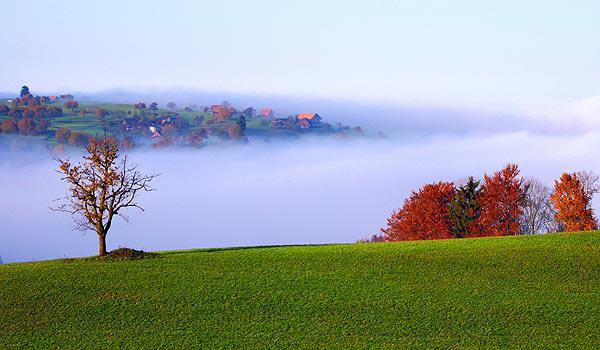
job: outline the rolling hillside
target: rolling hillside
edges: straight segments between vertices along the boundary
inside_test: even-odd
[[[544,348],[600,348],[600,233],[582,233],[417,242],[213,249],[161,253],[159,258],[131,261],[102,262],[88,259],[77,259],[0,265],[0,348],[130,348],[274,348],[441,348],[472,349],[481,348]]]

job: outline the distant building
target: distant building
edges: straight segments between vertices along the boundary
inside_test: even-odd
[[[270,126],[271,128],[284,129],[289,128],[290,126],[290,119],[286,118],[276,118],[271,121]]]
[[[308,128],[312,128],[321,126],[322,118],[316,113],[308,113],[304,112],[306,113],[301,113],[297,116],[298,124],[301,127]]]
[[[222,105],[212,105],[211,108],[211,112],[213,116],[214,116],[219,120],[223,120],[229,117],[231,114],[235,112],[235,110],[233,107]]]
[[[260,110],[260,115],[267,118],[272,118],[274,114],[272,109],[267,107],[265,107]]]
[[[298,119],[298,123],[297,124],[299,128],[307,129],[311,128],[311,124],[309,123],[308,119]]]

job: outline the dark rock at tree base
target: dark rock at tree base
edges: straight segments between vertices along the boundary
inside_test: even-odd
[[[145,252],[141,250],[137,250],[129,248],[123,248],[119,248],[109,252],[103,257],[98,257],[99,259],[120,260],[133,260],[151,258],[155,258],[160,256],[159,254],[150,252]]]

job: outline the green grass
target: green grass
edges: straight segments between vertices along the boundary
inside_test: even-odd
[[[75,348],[184,349],[227,348],[273,349],[368,348],[508,349],[512,348],[555,349],[600,348],[600,233],[590,233],[393,243],[248,248],[163,252],[158,259],[109,262],[79,259],[0,265],[0,348]]]

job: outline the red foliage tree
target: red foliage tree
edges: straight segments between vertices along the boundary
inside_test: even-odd
[[[498,171],[491,176],[485,175],[483,184],[479,193],[478,200],[480,204],[481,210],[478,222],[482,230],[482,236],[489,236],[516,235],[520,233],[519,219],[522,214],[524,197],[523,179],[519,176],[520,171],[517,165],[513,164],[508,164],[502,170]]]
[[[555,219],[561,223],[566,231],[576,231],[597,230],[597,222],[594,216],[593,211],[590,206],[591,195],[586,192],[582,183],[576,174],[570,174],[564,173],[559,179],[555,181],[554,191],[550,198],[556,210]]]
[[[10,134],[11,133],[16,133],[18,129],[15,121],[10,119],[8,119],[3,121],[0,124],[0,130],[4,133]]]
[[[204,129],[197,129],[188,134],[186,138],[188,143],[191,145],[198,147],[202,145],[203,144],[203,140],[208,137],[207,131]]]
[[[455,188],[453,184],[448,182],[439,182],[431,184],[426,184],[417,192],[413,191],[410,197],[406,199],[401,209],[394,211],[392,215],[388,220],[388,224],[386,228],[381,229],[386,241],[410,240],[452,238],[451,224],[448,212],[448,207],[455,193]]]
[[[79,106],[78,102],[72,100],[68,100],[70,101],[65,102],[64,107],[71,110],[72,111]]]
[[[56,131],[55,136],[56,141],[61,142],[67,142],[67,141],[71,134],[71,132],[69,129],[65,128],[60,128]]]
[[[18,128],[20,133],[24,135],[28,135],[35,134],[35,130],[36,124],[33,119],[29,118],[22,118],[17,122],[17,126]]]

